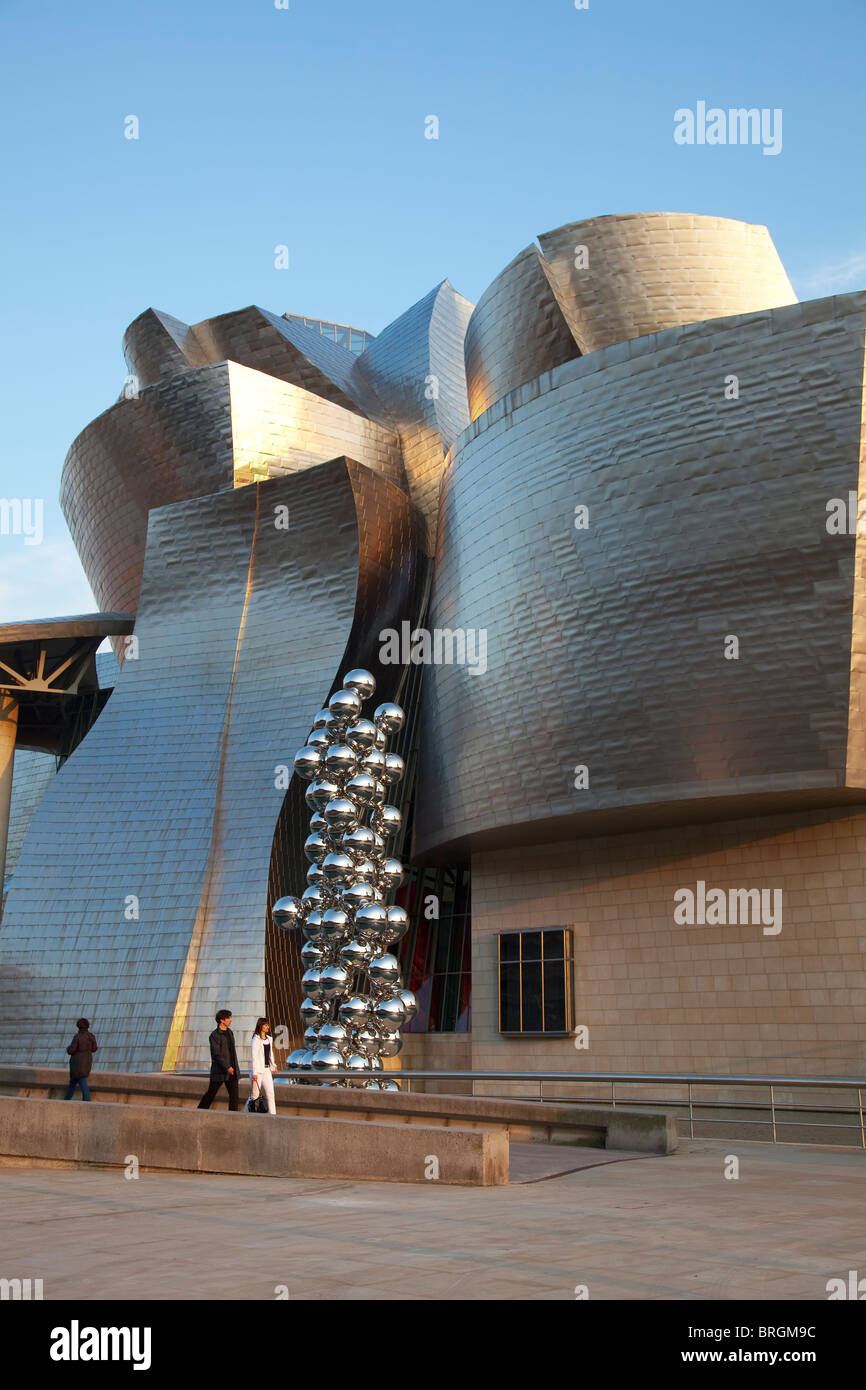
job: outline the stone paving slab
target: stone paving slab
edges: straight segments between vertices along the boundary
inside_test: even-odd
[[[65,1298],[71,1286],[82,1299],[270,1300],[281,1283],[295,1300],[573,1300],[576,1286],[587,1285],[591,1299],[692,1300],[764,1299],[825,1300],[827,1280],[856,1269],[866,1276],[866,1156],[860,1151],[695,1140],[676,1155],[604,1164],[545,1181],[483,1189],[393,1184],[150,1173],[129,1181],[119,1172],[0,1167],[0,1277],[43,1278],[45,1299]],[[724,1178],[731,1154],[739,1158],[739,1179]]]

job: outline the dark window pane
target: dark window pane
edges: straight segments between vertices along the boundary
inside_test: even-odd
[[[460,993],[460,975],[455,973],[443,976],[441,1031],[446,1032],[456,1031]]]
[[[520,968],[518,964],[500,965],[500,1032],[520,1032]]]
[[[543,967],[544,973],[544,1030],[550,1032],[566,1032],[568,1025],[566,1010],[565,968],[561,962],[546,962]]]
[[[522,939],[522,960],[541,961],[541,932],[525,932],[521,933]]]
[[[546,930],[542,933],[543,941],[544,960],[562,960],[564,956],[566,933],[562,930],[557,929],[553,930]]]
[[[519,960],[520,945],[520,933],[502,933],[499,938],[500,960],[503,962],[511,962]]]
[[[541,1032],[543,1028],[542,1003],[542,966],[540,961],[527,962],[524,960],[522,967],[522,1032]]]

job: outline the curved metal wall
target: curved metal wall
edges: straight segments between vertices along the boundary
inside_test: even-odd
[[[411,530],[405,493],[351,461],[337,460],[299,474],[153,511],[138,621],[138,660],[127,660],[105,712],[48,788],[24,842],[0,931],[0,1046],[7,1057],[33,1064],[55,1062],[71,1022],[83,1011],[93,1021],[103,1066],[136,1069],[207,1065],[207,1039],[217,1007],[233,1008],[239,1037],[252,1026],[265,1001],[265,918],[274,829],[284,798],[276,770],[288,766],[335,679],[357,623],[358,595],[373,570],[404,595],[413,559],[406,552]],[[280,505],[289,508],[290,530],[274,525]]]
[[[767,228],[728,219],[685,214],[655,212],[594,218],[571,223],[539,237],[539,244],[582,353],[586,353],[683,324],[755,312],[798,302]],[[575,253],[579,247],[586,247],[588,265]]]
[[[535,246],[528,246],[506,267],[481,296],[469,320],[465,343],[466,378],[471,419],[475,420],[495,402],[526,381],[581,355],[558,301],[543,260]]]
[[[415,848],[421,854],[577,833],[626,823],[629,809],[646,825],[653,809],[684,820],[700,805],[718,814],[742,813],[749,797],[768,808],[846,799],[846,787],[864,786],[863,769],[848,763],[848,746],[864,746],[862,677],[855,653],[864,647],[866,620],[854,605],[854,537],[827,534],[827,500],[858,489],[862,454],[865,294],[686,327],[592,354],[529,383],[493,407],[458,442],[445,480],[429,626],[487,630],[488,670],[474,675],[467,664],[430,666],[423,705]],[[725,399],[725,376],[736,369],[740,399]],[[589,788],[574,789],[574,768],[587,765]],[[577,506],[589,508],[588,528],[574,529]],[[739,639],[738,660],[724,658],[728,636]]]

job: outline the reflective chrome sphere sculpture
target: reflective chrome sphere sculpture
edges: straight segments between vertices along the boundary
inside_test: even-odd
[[[305,996],[301,1008],[305,1047],[291,1053],[286,1064],[293,1079],[322,1084],[298,1073],[349,1071],[352,1079],[331,1084],[398,1090],[397,1082],[373,1079],[383,1068],[382,1058],[396,1056],[402,1044],[398,1029],[418,1013],[414,994],[403,988],[397,960],[388,950],[408,929],[406,910],[388,902],[403,880],[403,865],[389,853],[388,843],[403,826],[399,807],[386,801],[405,773],[402,757],[386,751],[388,738],[403,727],[404,711],[391,701],[378,706],[370,719],[362,714],[362,706],[376,691],[372,673],[355,668],[344,675],[343,686],[316,715],[306,745],[295,754],[294,772],[309,783],[305,798],[312,813],[305,853],[310,862],[309,885],[299,897],[282,897],[271,909],[275,925],[286,930],[302,929],[306,942],[300,955],[306,968],[301,984]]]

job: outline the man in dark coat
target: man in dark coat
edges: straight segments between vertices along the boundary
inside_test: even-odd
[[[97,1041],[89,1029],[89,1021],[85,1018],[80,1018],[77,1022],[78,1032],[67,1049],[70,1059],[70,1082],[64,1100],[72,1099],[76,1086],[80,1087],[83,1100],[90,1101],[91,1097],[87,1080],[92,1068],[92,1056],[98,1049]]]
[[[229,1110],[237,1111],[239,1107],[238,1085],[239,1067],[234,1037],[230,1027],[232,1016],[231,1010],[219,1010],[215,1017],[218,1026],[210,1035],[211,1068],[209,1088],[199,1103],[198,1108],[209,1109],[221,1085],[225,1084],[229,1097]]]

